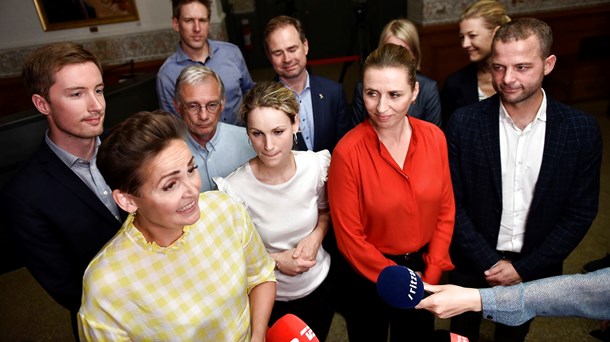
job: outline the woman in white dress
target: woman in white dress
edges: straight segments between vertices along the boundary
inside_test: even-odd
[[[322,342],[326,338],[333,318],[334,308],[331,300],[330,255],[322,248],[322,242],[329,228],[329,210],[326,193],[327,172],[330,161],[330,153],[326,150],[318,152],[292,150],[295,135],[298,130],[299,105],[292,91],[278,82],[261,82],[248,92],[243,100],[239,114],[246,126],[248,136],[257,155],[225,178],[215,177],[218,189],[227,192],[245,205],[269,253],[276,263],[277,291],[276,299],[269,323],[271,326],[277,319],[290,312],[305,321]]]

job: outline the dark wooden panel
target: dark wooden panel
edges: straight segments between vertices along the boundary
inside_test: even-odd
[[[7,78],[0,78],[0,117],[27,110],[33,110],[34,107],[29,96],[26,91],[20,76]],[[107,90],[111,90],[122,82],[128,80],[132,79],[137,76],[152,73],[156,74],[164,60],[153,60],[104,67],[103,77]]]
[[[528,15],[518,15],[536,17],[548,23],[553,30],[554,36],[553,53],[559,58],[554,71],[546,78],[545,87],[553,97],[563,101],[570,102],[602,98],[608,98],[610,94],[610,74],[604,70],[610,63],[610,55],[606,52],[610,43],[610,4],[592,6]],[[441,87],[444,80],[449,74],[467,64],[468,60],[465,53],[460,46],[458,35],[459,29],[457,23],[418,27],[420,32],[422,49],[422,73],[436,80]]]

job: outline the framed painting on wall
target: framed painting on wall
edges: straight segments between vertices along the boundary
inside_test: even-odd
[[[34,0],[35,5],[44,31],[48,31],[65,29],[83,27],[91,27],[99,25],[139,20],[135,0]]]

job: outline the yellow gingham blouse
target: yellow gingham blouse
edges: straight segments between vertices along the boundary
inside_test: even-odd
[[[107,243],[91,262],[85,273],[81,308],[78,315],[79,333],[82,340],[107,341],[248,341],[250,337],[250,315],[248,293],[255,286],[266,281],[275,281],[274,265],[243,206],[232,200],[222,192],[212,191],[200,194],[199,204],[201,213],[199,221],[193,225],[184,227],[184,234],[169,247],[161,247],[154,243],[148,243],[140,232],[133,225],[133,216],[129,216],[116,236]]]

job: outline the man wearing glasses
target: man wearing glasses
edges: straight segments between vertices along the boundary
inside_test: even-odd
[[[256,155],[248,140],[245,128],[219,122],[225,103],[225,90],[223,82],[217,74],[208,67],[197,65],[184,68],[176,80],[176,90],[174,100],[174,106],[185,122],[189,132],[186,136],[186,141],[195,159],[202,182],[201,192],[216,189],[212,177],[226,177],[239,166],[251,159]]]
[[[176,52],[167,58],[159,70],[157,76],[157,92],[159,99],[160,108],[175,115],[178,115],[173,105],[175,90],[175,83],[178,75],[184,67],[195,65],[204,65],[215,71],[224,82],[226,98],[220,119],[224,123],[241,125],[236,118],[236,114],[243,96],[254,84],[242,54],[238,47],[232,43],[209,39],[209,32],[212,0],[172,0],[172,28],[181,36]]]

